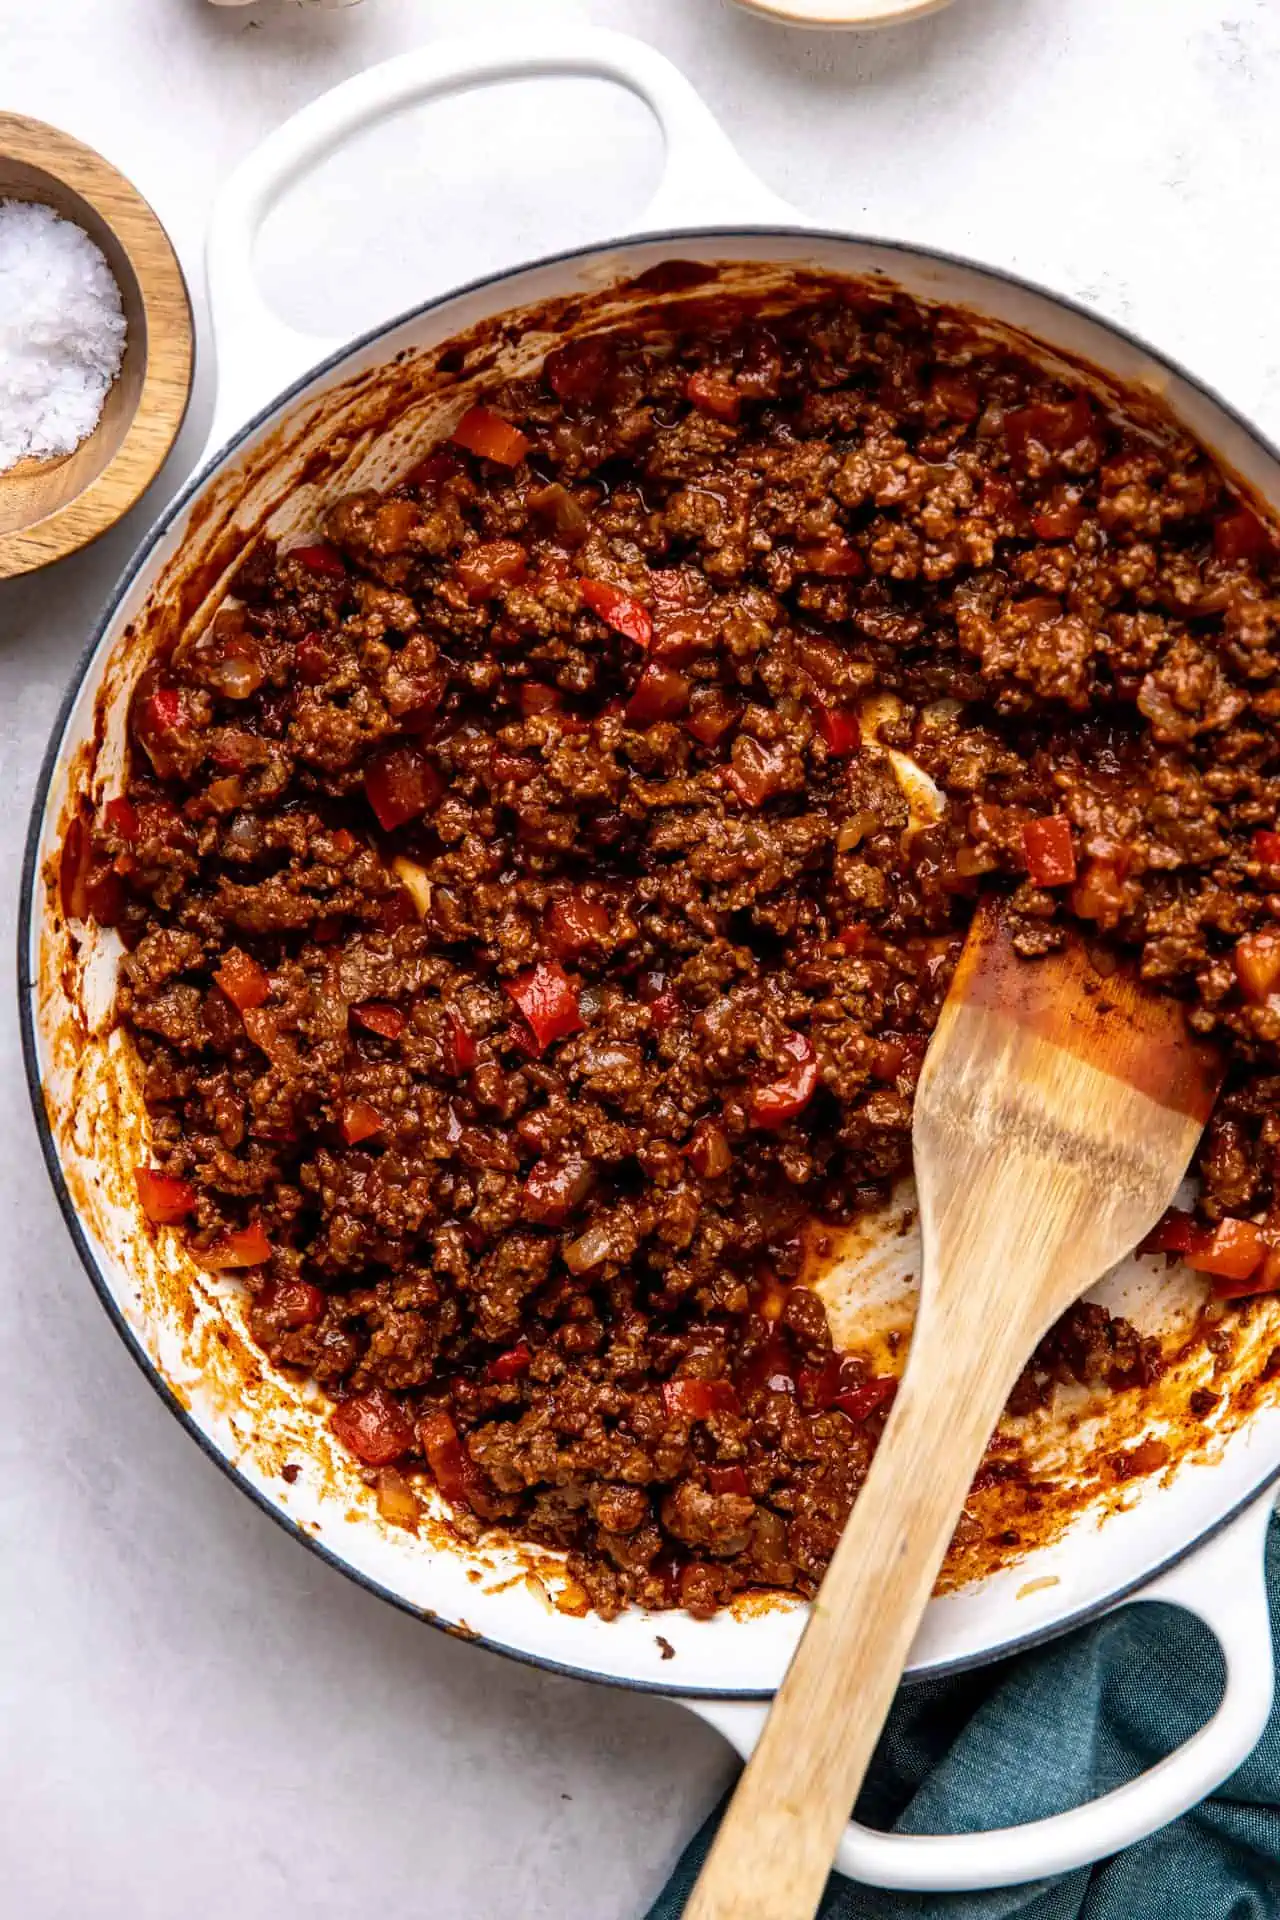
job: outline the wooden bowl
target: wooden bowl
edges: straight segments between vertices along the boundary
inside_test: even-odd
[[[118,284],[127,326],[126,351],[95,430],[68,455],[24,460],[0,473],[0,578],[35,570],[89,543],[115,523],[133,505],[160,468],[181,425],[190,395],[193,363],[193,332],[188,290],[175,253],[154,212],[127,180],[95,152],[43,122],[0,112],[0,198],[42,202],[83,228],[102,250]]]

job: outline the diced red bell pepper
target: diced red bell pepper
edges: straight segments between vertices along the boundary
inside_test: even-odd
[[[781,1127],[804,1111],[817,1090],[820,1080],[818,1063],[811,1043],[806,1035],[793,1032],[783,1041],[783,1049],[796,1063],[778,1079],[752,1089],[750,1095],[750,1108],[753,1121],[759,1127],[769,1129]]]
[[[450,1415],[442,1410],[433,1410],[423,1415],[418,1422],[418,1437],[439,1490],[451,1503],[475,1507],[477,1494],[483,1497],[485,1487],[484,1477],[466,1450]]]
[[[352,1005],[351,1015],[362,1027],[392,1042],[402,1034],[405,1024],[405,1016],[401,1010],[391,1003],[372,1001]]]
[[[707,1483],[709,1491],[718,1495],[728,1494],[746,1496],[749,1491],[745,1470],[739,1464],[726,1466],[710,1466],[707,1470]]]
[[[270,996],[270,981],[265,971],[248,953],[238,948],[232,948],[224,955],[220,964],[214,973],[214,978],[227,996],[242,1014],[249,1009],[262,1006]]]
[[[295,648],[294,663],[300,677],[307,685],[318,685],[334,673],[339,661],[337,647],[322,634],[315,630],[304,635]]]
[[[443,789],[439,774],[417,749],[409,746],[386,748],[371,759],[365,769],[363,779],[365,794],[383,830],[389,832],[420,816],[440,795]]]
[[[1039,538],[1049,541],[1072,540],[1084,522],[1084,503],[1074,489],[1058,489],[1051,500],[1041,505],[1031,517],[1031,528]]]
[[[376,1387],[366,1392],[353,1395],[338,1404],[331,1418],[332,1429],[344,1446],[363,1464],[376,1467],[387,1466],[403,1456],[413,1443],[414,1432],[411,1420],[399,1403],[382,1388]]]
[[[142,1208],[147,1218],[157,1224],[177,1224],[194,1210],[197,1200],[196,1189],[189,1181],[152,1168],[137,1168],[135,1172],[135,1181]]]
[[[865,924],[855,923],[840,930],[835,936],[837,942],[848,955],[856,955],[863,950],[869,937],[869,930]]]
[[[672,666],[683,666],[699,654],[706,655],[715,648],[717,631],[713,617],[708,609],[668,606],[654,603],[652,651],[655,657]]]
[[[276,1320],[294,1329],[317,1322],[323,1315],[327,1304],[327,1296],[323,1290],[312,1283],[299,1279],[287,1279],[273,1286],[262,1298],[262,1303]]]
[[[673,719],[682,714],[689,703],[691,684],[686,675],[653,660],[644,667],[625,709],[627,720],[644,725]]]
[[[584,1024],[576,991],[558,963],[545,961],[503,985],[527,1024],[538,1052],[543,1052],[550,1043],[580,1030]]]
[[[467,408],[450,436],[453,442],[475,455],[499,465],[514,467],[525,457],[532,443],[520,430],[494,410],[482,405]]]
[[[1260,1228],[1252,1222],[1227,1215],[1209,1232],[1199,1234],[1184,1254],[1186,1264],[1196,1271],[1230,1281],[1242,1281],[1257,1273],[1270,1247]]]
[[[457,1079],[471,1072],[477,1064],[478,1055],[475,1040],[457,1012],[450,1006],[446,1011],[446,1027],[444,1043],[444,1064],[446,1072]]]
[[[404,675],[397,694],[398,720],[403,728],[425,740],[448,730],[448,722],[438,718],[438,711],[448,690],[449,676],[446,668],[438,663]]]
[[[738,1411],[738,1395],[731,1381],[723,1380],[710,1380],[682,1377],[664,1382],[662,1388],[664,1409],[669,1420],[703,1421],[716,1411],[733,1412]]]
[[[832,756],[845,757],[858,751],[862,739],[859,721],[855,713],[847,707],[832,707],[816,704],[814,708],[814,717],[820,734]]]
[[[1262,829],[1255,832],[1252,837],[1252,857],[1260,864],[1271,867],[1280,867],[1280,832]]]
[[[740,735],[734,743],[731,762],[722,772],[723,780],[745,804],[754,808],[759,807],[780,790],[786,762],[785,748],[778,746],[767,746],[748,735]]]
[[[509,1384],[528,1372],[533,1357],[528,1342],[522,1339],[512,1348],[498,1355],[486,1368],[486,1379],[495,1384]]]
[[[1280,933],[1262,932],[1242,937],[1236,944],[1234,955],[1235,968],[1242,991],[1250,999],[1258,1003],[1265,1002],[1280,983]]]
[[[730,380],[722,376],[698,370],[687,377],[685,392],[691,404],[700,411],[727,423],[736,423],[740,417],[741,396]]]
[[[589,403],[599,397],[614,367],[614,354],[610,344],[599,336],[587,336],[548,353],[542,372],[559,399],[582,404]]]
[[[866,564],[860,552],[841,536],[832,536],[822,543],[800,549],[797,558],[802,570],[831,578],[858,578],[866,572]]]
[[[671,989],[665,989],[648,1000],[647,1005],[650,1017],[651,1031],[656,1035],[660,1035],[676,1022],[682,1012],[682,1004],[677,994]]]
[[[383,1127],[383,1121],[375,1107],[366,1099],[357,1099],[343,1104],[340,1116],[340,1125],[343,1138],[348,1145],[356,1145],[379,1134]]]
[[[1235,1299],[1280,1289],[1280,1249],[1270,1245],[1260,1266],[1250,1274],[1237,1278],[1221,1275],[1216,1276],[1213,1283],[1213,1292],[1218,1299]]]
[[[503,587],[518,584],[525,579],[528,569],[528,557],[524,548],[516,541],[501,540],[479,544],[466,550],[457,561],[455,571],[460,584],[471,599],[479,600],[493,596]]]
[[[185,703],[181,689],[163,686],[156,689],[144,703],[148,717],[159,729],[172,730],[181,724],[185,716]]]
[[[537,1224],[557,1227],[565,1225],[594,1186],[595,1175],[590,1163],[580,1158],[572,1157],[564,1160],[540,1159],[529,1172],[521,1196],[521,1213],[524,1218]]]
[[[690,702],[690,711],[682,722],[684,729],[704,746],[713,747],[733,728],[741,714],[741,708],[720,689],[713,687],[695,689]]]
[[[291,549],[286,557],[293,559],[307,567],[310,571],[334,578],[345,578],[347,570],[345,563],[339,553],[327,544],[317,543]]]
[[[579,588],[584,604],[609,626],[639,646],[648,648],[653,636],[653,625],[651,615],[645,606],[629,593],[607,582],[587,577],[579,577]]]
[[[835,1396],[831,1404],[856,1424],[866,1420],[872,1413],[889,1407],[897,1393],[898,1381],[891,1377],[876,1377],[853,1389]]]
[[[134,708],[134,729],[159,778],[172,778],[178,770],[178,754],[184,743],[183,737],[190,727],[190,717],[182,690],[160,685],[139,701]]]
[[[610,911],[604,902],[587,897],[580,889],[576,888],[552,904],[546,916],[546,937],[556,953],[565,958],[572,958],[602,943],[607,939],[612,922]]]
[[[1089,435],[1094,425],[1093,409],[1085,395],[1077,393],[1066,403],[1037,403],[1007,414],[1004,421],[1005,436],[1010,449],[1018,455],[1025,455],[1029,443],[1036,442],[1052,454],[1068,451]]]
[[[1239,503],[1234,510],[1221,516],[1214,522],[1213,545],[1216,557],[1227,564],[1254,563],[1262,559],[1272,548],[1271,535],[1262,521],[1249,507]]]
[[[256,1221],[247,1227],[230,1231],[198,1256],[204,1265],[216,1271],[246,1268],[262,1264],[270,1258],[271,1248],[262,1226]]]
[[[402,927],[417,924],[423,916],[423,909],[416,905],[414,897],[406,887],[401,886],[385,898],[378,911],[377,924],[380,930],[387,933],[394,933]]]
[[[1141,1243],[1138,1250],[1142,1254],[1173,1253],[1186,1253],[1196,1244],[1197,1238],[1205,1237],[1205,1230],[1197,1225],[1192,1215],[1180,1209],[1170,1208]]]
[[[104,820],[107,827],[120,838],[128,842],[137,841],[142,826],[137,809],[127,797],[119,796],[108,802],[104,810]]]
[[[1077,869],[1069,821],[1063,816],[1053,815],[1028,822],[1023,829],[1023,845],[1029,879],[1038,887],[1049,888],[1071,884],[1076,878]]]

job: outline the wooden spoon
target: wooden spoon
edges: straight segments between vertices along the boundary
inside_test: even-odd
[[[1180,1003],[1148,991],[1127,974],[1099,971],[1079,941],[1032,963],[1018,955],[1000,909],[987,904],[977,914],[924,1064],[915,1101],[913,1145],[923,1247],[922,1289],[907,1369],[873,1463],[812,1609],[809,1623],[687,1907],[685,1920],[807,1920],[817,1908],[839,1838],[869,1763],[938,1571],[984,1449],[1022,1366],[1051,1324],[1151,1229],[1174,1198],[1215,1098],[1222,1066],[1216,1050],[1190,1036]]]

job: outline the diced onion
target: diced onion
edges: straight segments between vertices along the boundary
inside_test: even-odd
[[[414,907],[420,918],[425,918],[431,908],[432,884],[424,868],[406,857],[398,855],[391,862],[392,870],[412,900]]]
[[[932,778],[907,755],[893,749],[884,749],[908,804],[910,815],[908,833],[917,831],[936,823],[946,811],[946,800]]]
[[[421,1516],[421,1506],[413,1489],[403,1475],[393,1467],[384,1467],[379,1471],[376,1487],[376,1501],[379,1514],[387,1523],[417,1533]]]
[[[603,1264],[611,1257],[613,1250],[613,1241],[608,1225],[602,1222],[589,1227],[576,1239],[564,1248],[564,1259],[571,1272],[576,1274],[589,1271]]]
[[[909,807],[910,817],[906,831],[908,835],[934,824],[945,815],[946,802],[935,782],[911,757],[896,749],[880,747],[888,760]],[[902,702],[893,693],[881,693],[868,697],[859,710],[859,722],[865,745],[879,746],[879,733],[898,717],[902,710]]]

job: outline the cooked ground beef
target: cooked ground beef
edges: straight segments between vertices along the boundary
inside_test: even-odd
[[[175,638],[137,685],[127,791],[71,828],[61,870],[67,911],[118,927],[125,944],[117,1008],[144,1065],[156,1163],[138,1179],[150,1218],[183,1225],[198,1260],[245,1271],[254,1333],[273,1363],[311,1375],[335,1397],[334,1429],[405,1513],[405,1474],[429,1469],[459,1516],[563,1549],[594,1605],[716,1608],[747,1584],[814,1590],[867,1468],[893,1387],[856,1355],[834,1353],[822,1302],[804,1284],[812,1223],[850,1220],[908,1168],[913,1084],[979,891],[1007,894],[1027,957],[1050,951],[1074,922],[1125,952],[1233,1049],[1230,1076],[1200,1153],[1203,1221],[1166,1241],[1211,1255],[1224,1214],[1266,1254],[1280,1136],[1280,674],[1272,533],[1180,431],[1049,376],[1018,351],[892,293],[852,287],[767,321],[723,307],[683,335],[595,336],[551,353],[538,377],[497,389],[391,493],[342,499],[312,544],[253,550],[213,625]],[[1158,1347],[1090,1306],[1055,1328],[1018,1388],[1016,1405],[1041,1402],[1063,1378],[1122,1388],[1153,1377]],[[910,805],[904,754],[936,784]]]

